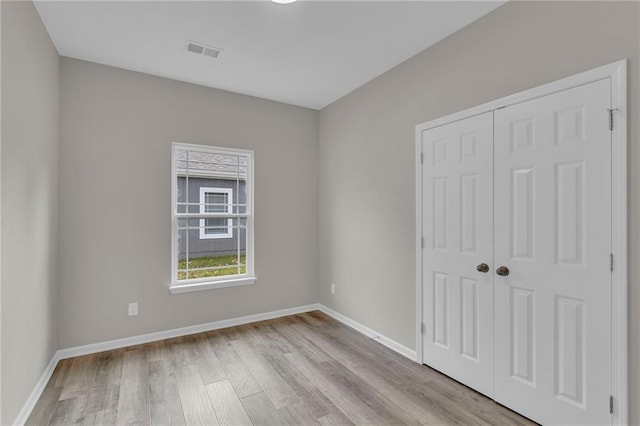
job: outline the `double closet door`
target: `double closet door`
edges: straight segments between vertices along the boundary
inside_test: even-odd
[[[602,80],[423,131],[421,137],[424,158],[422,170],[423,272],[423,362],[532,419],[545,424],[610,424],[609,399],[611,392],[611,135],[608,123],[611,100],[610,82]]]

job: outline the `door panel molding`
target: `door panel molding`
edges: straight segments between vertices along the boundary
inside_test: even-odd
[[[627,60],[616,62],[458,112],[417,125],[415,134],[416,146],[415,162],[416,178],[416,238],[415,242],[416,262],[416,342],[417,362],[424,363],[423,344],[424,332],[422,283],[423,279],[423,241],[424,233],[422,219],[423,170],[422,133],[447,124],[601,80],[608,80],[611,87],[611,105],[613,126],[611,136],[612,179],[611,183],[612,253],[612,263],[613,267],[611,288],[612,304],[612,326],[611,335],[613,412],[612,424],[628,424],[628,319],[627,297],[628,287],[627,264],[627,119]],[[582,133],[584,122],[583,113],[578,110],[567,110],[557,115],[556,143],[561,144],[578,139]],[[524,121],[512,129],[512,150],[525,150],[532,139],[530,127]],[[567,377],[566,385],[558,383],[558,391],[576,402],[580,400],[580,390],[576,388],[578,378]],[[580,247],[563,246],[563,259],[567,262],[577,262]],[[471,135],[461,150],[461,155],[471,156],[475,154],[473,139]],[[578,308],[563,305],[563,314],[571,309],[575,320],[581,314]],[[568,211],[569,216],[578,212]],[[572,351],[577,351],[578,347],[574,345]]]
[[[511,275],[496,279],[494,289],[494,332],[495,352],[494,399],[543,424],[611,424],[608,402],[611,394],[611,348],[609,344],[612,324],[611,272],[608,264],[611,250],[611,154],[608,110],[611,103],[611,89],[608,79],[594,82],[497,110],[494,114],[494,176],[495,206],[493,213],[496,224],[494,257],[496,264],[509,266]],[[526,152],[509,150],[512,123],[533,117],[534,148]],[[558,143],[554,136],[558,131],[557,112],[582,109],[588,117],[578,139],[575,124],[564,125],[562,142]],[[516,286],[531,297],[513,297]],[[513,332],[508,332],[507,323],[513,324]],[[506,366],[511,363],[519,368],[510,370]],[[534,173],[517,173],[534,168]]]
[[[423,217],[425,246],[423,250],[424,278],[423,289],[428,314],[422,319],[425,325],[424,360],[449,376],[465,381],[469,386],[493,398],[493,274],[478,270],[478,264],[493,264],[493,112],[489,112],[424,134],[422,142],[425,166],[422,183],[424,207]]]

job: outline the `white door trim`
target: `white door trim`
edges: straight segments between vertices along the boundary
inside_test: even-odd
[[[0,169],[0,318],[2,317],[1,313],[2,299],[2,283],[1,277],[2,265],[1,263],[2,253],[1,240],[2,242],[1,221],[2,204],[1,187],[1,167]],[[1,79],[1,68],[2,70],[1,61],[2,56],[1,47],[1,36],[2,32],[1,27],[2,6],[0,4],[0,99],[2,98]],[[2,121],[1,119],[2,115],[1,108],[0,106],[0,165],[1,163],[2,140],[1,135]],[[1,326],[0,329],[0,367],[2,364],[2,349]],[[0,423],[2,420],[2,413],[1,402],[0,405]],[[1,385],[0,388],[0,403],[2,400],[2,396]]]
[[[611,79],[612,105],[614,122],[612,136],[612,247],[614,259],[614,266],[612,276],[612,331],[611,336],[612,358],[612,390],[614,399],[612,424],[623,425],[628,423],[628,326],[627,289],[628,283],[627,270],[628,266],[627,251],[627,78],[626,74],[627,60],[623,59],[588,71],[521,92],[420,124],[416,126],[415,164],[416,170],[416,314],[416,347],[417,361],[423,364],[422,273],[422,164],[421,133],[425,130],[526,101],[604,79]]]

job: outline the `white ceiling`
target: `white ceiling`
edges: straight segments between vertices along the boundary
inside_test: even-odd
[[[53,41],[61,55],[316,109],[320,109],[499,6],[504,1],[321,1],[301,0],[291,5],[281,5],[267,1],[235,1],[182,2],[40,1],[35,4]],[[224,49],[217,59],[187,52],[184,45],[187,39]]]

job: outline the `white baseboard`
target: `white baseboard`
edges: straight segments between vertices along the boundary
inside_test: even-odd
[[[59,359],[63,359],[111,350],[178,337],[225,328],[256,322],[312,311],[320,309],[318,304],[311,304],[302,306],[240,317],[168,330],[164,331],[129,337],[103,342],[64,349],[58,351]]]
[[[331,309],[324,305],[319,304],[318,309],[328,315],[348,326],[356,330],[370,338],[402,355],[407,358],[417,363],[417,356],[416,351],[409,348],[365,326],[350,318]]]
[[[411,360],[416,362],[416,352],[385,336],[321,304],[312,304],[302,306],[207,323],[164,331],[129,337],[103,342],[58,350],[53,356],[29,397],[16,418],[14,425],[24,425],[49,381],[58,362],[63,359],[90,354],[182,336],[225,328],[317,310],[321,311],[335,319],[367,336]]]
[[[34,389],[18,414],[13,424],[16,425],[24,425],[31,414],[32,411],[40,397],[51,377],[59,360],[56,351],[37,383]]]

